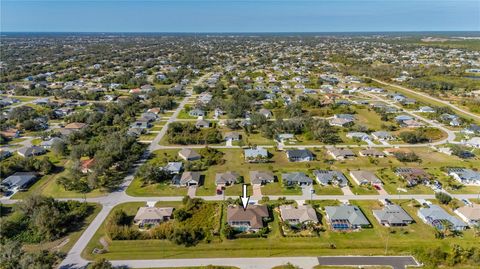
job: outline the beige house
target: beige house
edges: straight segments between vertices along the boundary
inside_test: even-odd
[[[174,208],[172,207],[165,207],[161,208],[155,207],[140,207],[137,212],[134,218],[134,222],[135,224],[140,226],[141,227],[147,225],[156,225],[162,222],[167,221],[171,219]]]

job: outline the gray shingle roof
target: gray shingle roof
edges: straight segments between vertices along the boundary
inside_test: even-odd
[[[357,206],[347,205],[343,205],[341,206],[326,206],[325,209],[326,213],[331,221],[340,220],[347,220],[351,225],[362,226],[366,226],[371,224],[367,219],[363,213]]]
[[[391,225],[399,225],[407,223],[413,222],[413,219],[407,213],[404,209],[397,205],[386,205],[384,209],[378,210],[373,210],[373,213],[379,222],[386,222],[390,224]]]

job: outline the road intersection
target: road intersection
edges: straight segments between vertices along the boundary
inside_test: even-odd
[[[298,265],[302,268],[310,268],[318,264],[331,265],[389,265],[396,269],[401,268],[407,264],[412,265],[419,265],[412,257],[389,257],[385,258],[365,257],[350,258],[340,257],[276,257],[274,258],[228,258],[206,259],[189,259],[133,260],[111,261],[115,265],[125,265],[130,267],[139,268],[153,267],[198,266],[213,264],[217,265],[236,266],[242,268],[269,268],[289,262]],[[186,96],[180,103],[166,123],[150,143],[146,152],[142,158],[131,170],[125,178],[123,183],[118,190],[101,197],[83,199],[79,198],[67,200],[78,200],[102,204],[102,209],[79,238],[60,265],[60,268],[80,268],[86,266],[89,262],[80,255],[113,208],[117,205],[128,202],[181,201],[183,196],[145,197],[135,197],[128,195],[125,191],[133,180],[136,169],[147,160],[149,153],[159,149],[180,148],[175,146],[163,146],[159,144],[167,132],[169,124],[176,121],[178,116],[189,100],[192,95],[192,87],[188,87]],[[390,199],[434,199],[435,195],[416,195],[410,194],[394,195],[390,194],[376,195],[355,195],[347,193],[343,195],[320,195],[305,193],[302,195],[288,196],[288,199],[297,200],[367,200]],[[420,147],[439,145],[452,142],[455,137],[455,133],[439,124],[424,118],[412,112],[405,112],[447,133],[447,138],[432,143],[413,145],[391,145],[390,147]],[[216,196],[197,196],[208,201],[217,201],[229,198],[239,198],[235,196],[230,197]],[[458,199],[466,199],[477,198],[478,194],[457,194],[451,196]],[[305,147],[325,147],[325,145],[289,145],[282,147],[286,148]],[[383,144],[381,145],[342,145],[350,147],[389,147]],[[199,85],[209,76],[205,74],[192,85]],[[1,203],[16,203],[16,200],[1,199]],[[228,146],[211,146],[217,148],[234,148],[239,146],[226,145]],[[386,100],[377,96],[367,94],[368,96],[385,102]],[[273,200],[286,196],[268,196]],[[206,147],[203,145],[198,146],[188,146],[192,148]]]

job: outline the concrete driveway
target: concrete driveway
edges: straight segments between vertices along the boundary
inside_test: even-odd
[[[197,186],[189,186],[188,188],[187,195],[191,197],[195,197],[196,195]]]
[[[260,199],[262,196],[261,185],[259,184],[254,184],[252,185],[253,193],[253,197],[257,197],[255,198]]]

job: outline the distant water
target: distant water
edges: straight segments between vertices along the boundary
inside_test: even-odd
[[[480,80],[480,76],[464,76],[464,78],[467,78],[475,80]]]

